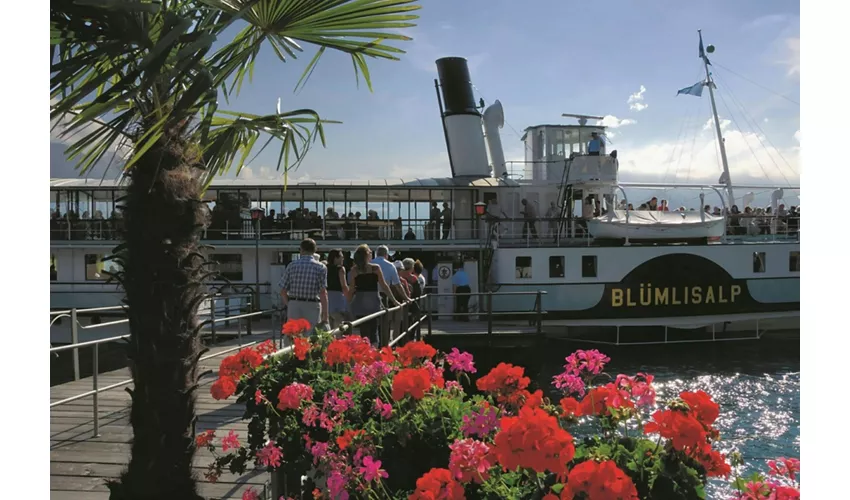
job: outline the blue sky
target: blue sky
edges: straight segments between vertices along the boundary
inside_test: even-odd
[[[253,82],[229,108],[257,113],[272,113],[280,96],[283,109],[309,107],[344,124],[327,126],[327,148],[315,147],[293,177],[297,179],[423,177],[450,175],[433,83],[436,72],[434,60],[444,56],[466,56],[477,91],[489,103],[498,98],[504,104],[506,121],[502,137],[507,160],[522,160],[524,150],[518,136],[526,126],[543,123],[571,123],[559,117],[564,112],[607,116],[613,148],[620,151],[622,180],[715,181],[721,172],[710,127],[708,97],[676,96],[676,91],[702,79],[696,30],[702,28],[706,44],[714,44],[719,109],[734,181],[788,186],[799,182],[799,105],[788,100],[799,102],[799,2],[782,0],[687,2],[668,0],[591,2],[581,3],[564,0],[423,0],[417,27],[406,31],[415,40],[400,45],[407,51],[400,62],[372,61],[371,66],[374,93],[356,85],[350,60],[342,54],[326,54],[305,89],[296,94],[292,91],[313,50],[295,62],[280,63],[269,48],[260,54]],[[274,177],[277,153],[270,148],[253,162],[243,176],[258,178]],[[68,167],[54,160],[51,176],[69,176]],[[741,78],[739,74],[788,98],[780,97]]]

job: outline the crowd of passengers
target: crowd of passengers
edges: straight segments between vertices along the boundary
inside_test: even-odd
[[[775,223],[775,234],[790,234],[797,233],[800,228],[800,206],[792,206],[787,209],[785,204],[778,204],[775,214],[772,207],[768,206],[763,208],[746,206],[742,212],[737,205],[732,205],[729,209],[708,205],[703,206],[703,211],[713,216],[727,216],[727,235],[744,235],[753,236],[771,234]],[[640,205],[637,210],[688,212],[697,210],[693,208],[687,209],[683,205],[674,210],[669,209],[667,200],[659,200],[655,197]],[[627,207],[621,202],[620,208],[634,210],[633,205],[629,203]]]
[[[412,227],[403,232],[404,219],[400,217],[382,220],[375,210],[369,210],[364,218],[360,211],[340,214],[333,207],[329,207],[323,217],[307,208],[300,208],[288,211],[286,215],[270,210],[268,214],[259,211],[256,219],[246,218],[241,210],[216,205],[211,212],[211,221],[204,238],[214,240],[253,238],[254,230],[258,224],[262,239],[301,239],[308,237],[319,240],[415,240],[419,237]],[[774,214],[772,207],[761,208],[745,207],[742,212],[735,204],[729,209],[705,205],[703,211],[714,216],[727,215],[727,234],[755,236],[772,233],[775,222],[775,234],[794,234],[800,229],[800,207],[780,204]],[[70,240],[116,240],[124,225],[119,210],[114,210],[107,219],[99,209],[92,215],[87,211],[80,215],[72,209],[63,215],[56,211],[51,212],[51,239]],[[426,240],[450,239],[454,220],[449,203],[443,203],[441,210],[436,202],[432,202],[428,221],[423,224],[423,233]],[[524,237],[527,230],[536,239],[539,219],[533,203],[523,203]],[[607,212],[592,195],[583,200],[581,220],[603,215]],[[670,209],[666,200],[654,198],[638,206],[637,211],[696,211],[681,206],[674,210]],[[551,232],[557,231],[560,210],[553,201],[544,216]],[[621,202],[619,209],[635,210],[633,204]],[[501,217],[491,216],[494,221]]]

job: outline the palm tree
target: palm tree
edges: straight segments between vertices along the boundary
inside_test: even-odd
[[[219,110],[220,96],[226,103],[252,74],[259,49],[267,44],[284,63],[303,50],[299,42],[319,47],[297,84],[304,84],[326,48],[350,54],[355,71],[371,87],[366,58],[396,59],[403,51],[386,43],[411,39],[399,33],[416,19],[416,0],[51,0],[51,120],[67,120],[66,132],[84,135],[66,151],[83,173],[123,143],[131,152],[123,166],[127,187],[121,208],[125,222],[123,241],[112,256],[123,269],[115,276],[125,290],[131,336],[128,351],[134,383],[130,418],[134,434],[129,464],[118,481],[110,484],[111,498],[200,498],[191,468],[195,449],[195,392],[198,386],[197,362],[201,354],[197,308],[206,295],[205,278],[211,273],[199,247],[200,237],[210,214],[201,196],[211,180],[236,165],[237,175],[262,136],[281,143],[278,167],[286,172],[297,165],[317,137],[324,146],[323,121],[314,110],[280,111],[263,116]],[[219,36],[231,33],[236,36],[222,44]]]

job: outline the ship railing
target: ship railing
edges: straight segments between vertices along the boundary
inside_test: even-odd
[[[74,332],[118,324],[127,323],[127,319],[113,322],[84,326],[77,321],[77,315],[82,312],[100,312],[108,310],[124,309],[124,305],[84,309],[71,309],[67,315],[64,311],[55,311],[50,314],[53,318],[51,323],[60,317],[71,317],[72,343],[57,347],[50,347],[50,353],[58,356],[59,352],[72,351],[74,358],[74,380],[80,380],[78,355],[80,349],[93,348],[92,367],[92,389],[64,399],[50,403],[50,408],[67,404],[88,397],[92,397],[93,427],[93,436],[97,437],[99,433],[99,409],[98,394],[132,384],[132,378],[103,387],[99,386],[99,347],[104,344],[130,340],[130,335],[126,334],[84,342],[78,342]],[[218,322],[247,319],[270,314],[274,316],[282,313],[278,310],[266,310],[209,319],[202,322],[202,326],[206,324],[213,325]],[[238,346],[226,349],[201,357],[198,361],[204,361],[226,355],[253,345],[258,344],[260,340],[242,342],[241,327],[238,331]],[[275,343],[275,329],[273,328],[273,339]],[[202,376],[209,372],[199,374]]]
[[[454,217],[450,226],[446,227],[444,221],[436,221],[425,218],[409,218],[382,220],[356,220],[334,219],[316,221],[314,227],[304,226],[293,220],[276,220],[265,225],[253,224],[254,231],[246,231],[241,224],[232,230],[229,224],[219,227],[211,226],[204,231],[203,239],[207,241],[227,241],[237,244],[243,242],[255,246],[277,240],[287,240],[296,242],[308,237],[318,241],[351,242],[414,241],[433,244],[443,241],[486,242],[493,223],[497,225],[497,238],[515,243],[524,242],[530,246],[535,242],[534,234],[544,235],[559,245],[591,244],[592,238],[585,232],[585,218],[537,217],[532,222],[522,217],[509,217],[503,213],[501,217],[492,217],[486,214],[481,217],[462,218]],[[727,235],[734,239],[745,239],[786,240],[799,238],[800,217],[796,215],[775,216],[768,214],[726,214]],[[53,239],[90,241],[104,239],[92,236],[91,232],[69,232],[52,231]],[[567,230],[558,231],[557,225],[565,223]],[[118,233],[110,233],[107,238],[119,238]],[[536,207],[540,212],[546,207]]]

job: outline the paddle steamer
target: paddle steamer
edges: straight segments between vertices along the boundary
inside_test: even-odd
[[[203,236],[223,278],[213,286],[258,294],[262,308],[277,301],[279,279],[304,236],[316,238],[322,251],[338,248],[353,250],[358,243],[386,244],[395,252],[420,259],[427,268],[430,289],[450,293],[453,263],[461,261],[471,277],[473,292],[540,291],[547,323],[576,327],[637,326],[692,328],[719,324],[726,328],[798,328],[800,286],[799,222],[773,217],[755,235],[723,213],[629,210],[645,201],[627,198],[639,188],[675,188],[700,192],[700,208],[708,202],[727,209],[736,203],[719,125],[716,131],[725,169],[717,185],[677,184],[639,185],[619,182],[619,161],[615,151],[587,154],[592,132],[604,137],[607,127],[587,123],[600,117],[575,115],[579,124],[529,126],[522,135],[527,157],[519,173],[504,158],[499,131],[505,120],[499,100],[486,107],[475,100],[465,59],[452,57],[438,60],[436,87],[452,176],[446,178],[292,182],[284,189],[281,180],[228,179],[215,181],[204,195],[212,212],[212,224]],[[114,246],[122,223],[115,205],[124,188],[120,180],[51,179],[51,308],[111,306],[122,298],[116,286],[106,281],[104,258]],[[493,311],[508,312],[535,308],[535,295],[510,296],[496,293],[488,299],[472,298],[471,309],[483,310],[491,301]],[[432,210],[446,203],[451,210],[451,227],[433,221]],[[706,78],[701,84],[710,92],[715,121],[714,85],[700,40],[700,55],[706,63]],[[451,312],[452,302],[444,297],[434,306],[444,313]],[[772,192],[773,214],[784,196],[781,188]]]

